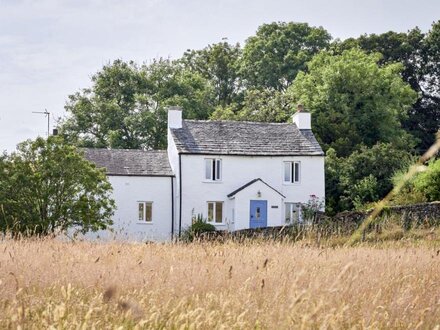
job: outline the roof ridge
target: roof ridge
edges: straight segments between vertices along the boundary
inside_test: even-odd
[[[182,120],[185,122],[202,123],[238,123],[255,124],[274,125],[297,125],[294,123],[286,123],[288,122],[283,123],[265,122],[251,121],[231,120],[203,120],[187,119]]]
[[[79,149],[85,150],[104,151],[108,151],[112,152],[116,151],[129,152],[136,152],[155,153],[164,153],[168,151],[165,149],[158,149],[160,150],[153,149],[149,150],[139,149],[131,149],[123,148],[125,149],[115,148],[100,148],[88,147],[84,147],[86,148],[81,148]]]

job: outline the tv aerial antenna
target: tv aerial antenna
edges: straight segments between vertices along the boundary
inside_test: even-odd
[[[46,111],[48,110],[46,108],[44,112],[33,111],[32,113],[39,114],[44,114],[47,118],[47,135],[49,138],[50,130],[50,112]]]

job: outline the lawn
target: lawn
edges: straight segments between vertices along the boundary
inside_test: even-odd
[[[421,244],[369,245],[346,248],[317,248],[301,242],[295,244],[265,241],[238,243],[148,244],[72,242],[63,242],[55,240],[6,240],[0,241],[0,328],[119,328],[175,328],[203,329],[220,328],[227,329],[258,328],[269,329],[314,328],[387,328],[410,329],[440,327],[440,250],[435,245]]]

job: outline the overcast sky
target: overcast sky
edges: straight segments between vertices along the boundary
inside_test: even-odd
[[[365,33],[380,33],[388,31],[406,31],[418,25],[424,31],[428,31],[433,21],[440,19],[440,0],[242,0],[119,0],[0,0],[0,150],[12,151],[18,142],[46,134],[47,124],[45,116],[31,113],[46,109],[57,117],[64,115],[64,106],[68,95],[90,85],[90,77],[105,64],[118,58],[135,61],[140,63],[159,57],[178,58],[187,49],[200,49],[225,37],[231,42],[243,43],[246,38],[254,33],[259,25],[276,21],[306,22],[314,26],[323,26],[335,37],[343,39]]]

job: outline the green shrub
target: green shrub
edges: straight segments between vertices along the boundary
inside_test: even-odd
[[[404,205],[428,202],[440,200],[440,159],[435,160],[431,160],[422,172],[416,174],[415,176],[405,183],[398,195],[394,196],[392,201],[392,205]],[[395,185],[399,184],[405,174],[405,171],[399,171],[394,174],[393,179],[394,186]]]
[[[318,212],[324,208],[324,200],[322,200],[318,197],[315,195],[310,195],[310,196],[309,200],[301,205],[302,213],[304,220],[313,222],[315,219],[317,212]]]
[[[427,167],[426,171],[418,174],[414,181],[414,186],[416,191],[423,193],[429,201],[435,201],[440,200],[440,159],[430,161]]]
[[[215,232],[216,229],[214,225],[207,223],[206,221],[201,214],[196,215],[198,216],[193,217],[191,226],[189,227],[183,232],[182,239],[186,241],[192,241],[202,236],[203,234],[211,232]]]

